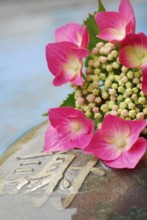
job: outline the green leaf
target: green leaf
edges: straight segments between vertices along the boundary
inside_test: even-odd
[[[102,3],[101,0],[98,0],[98,11],[100,12],[105,11],[105,8]]]
[[[66,106],[70,106],[75,108],[75,97],[74,99],[75,92],[74,92],[70,94],[69,94],[67,98],[66,97],[66,101],[65,99],[62,104],[61,103],[60,107]]]
[[[88,48],[90,50],[92,50],[98,41],[97,37],[96,36],[98,33],[98,28],[96,23],[94,19],[94,14],[92,15],[93,14],[89,14],[89,18],[88,16],[87,20],[84,21],[84,23],[86,26],[89,33],[90,41]]]
[[[103,41],[99,39],[95,36],[99,33],[99,30],[94,18],[94,17],[97,12],[101,12],[106,10],[105,9],[101,1],[102,0],[98,0],[98,5],[99,7],[98,11],[93,13],[94,14],[89,14],[89,17],[84,21],[84,25],[86,25],[86,27],[89,33],[90,38],[90,42],[88,48],[91,51],[99,41]]]
[[[44,113],[44,114],[41,115],[43,116],[48,116],[48,113]]]

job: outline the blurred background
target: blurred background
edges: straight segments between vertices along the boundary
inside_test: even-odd
[[[49,42],[54,42],[54,32],[56,28],[69,22],[77,22],[82,24],[83,20],[87,17],[89,12],[97,11],[97,0],[17,0],[0,0],[0,155],[14,141],[34,126],[42,122],[48,118],[41,117],[49,108],[58,106],[71,90],[68,84],[61,87],[53,87],[52,82],[53,78],[47,68],[45,57],[45,45]],[[147,34],[147,21],[146,17],[147,7],[147,0],[131,0],[135,12],[137,23],[137,32],[143,32]],[[106,9],[112,9],[117,10],[119,4],[119,0],[103,0]]]

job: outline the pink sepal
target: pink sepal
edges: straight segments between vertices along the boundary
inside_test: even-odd
[[[145,153],[147,148],[147,141],[143,138],[139,138],[135,144],[132,147],[129,151],[123,152],[116,160],[108,161],[104,161],[105,164],[110,167],[115,168],[121,169],[123,168],[127,168],[131,169],[135,168],[138,163]]]
[[[147,57],[145,54],[147,54],[147,37],[144,33],[140,32],[142,33],[134,34],[133,33],[128,35],[127,35],[125,39],[122,42],[120,48],[120,52],[119,59],[120,63],[124,65],[129,68],[143,68],[145,65],[146,67]]]
[[[89,144],[84,150],[85,153],[89,154],[89,153],[93,154],[97,157],[103,160],[113,160],[119,157],[121,153],[120,149],[116,150],[113,145],[110,144],[105,141],[104,140],[100,130],[96,132],[93,137],[90,143]]]
[[[85,117],[82,111],[75,109],[71,107],[59,107],[61,108],[56,108],[50,109],[48,113],[51,125],[49,127],[46,133],[45,137],[44,150],[47,151],[59,151],[63,150],[76,148],[83,149],[89,144],[93,135],[94,129],[94,125],[92,120],[90,119],[85,118]]]
[[[56,43],[51,43],[46,46],[46,56],[48,67],[51,72],[55,77],[53,83],[55,86],[59,86],[65,83],[70,82],[71,82],[78,85],[82,85],[83,82],[82,77],[82,69],[83,63],[82,58],[88,56],[89,52],[88,50],[84,48],[80,48],[76,45],[74,43],[68,42],[60,42]],[[77,69],[74,69],[74,65],[76,65]]]
[[[63,137],[65,136],[63,134],[58,132],[54,127],[50,125],[47,130],[45,134],[44,151],[47,152],[56,152],[60,151],[69,150],[73,149],[74,146],[69,145],[67,137]]]
[[[76,23],[71,23],[67,24],[63,26],[56,29],[55,34],[55,38],[56,42],[66,41],[68,42],[72,42],[76,44],[78,46],[83,48],[87,48],[89,43],[89,35],[87,30],[85,26],[82,26]]]
[[[119,42],[123,39],[124,39],[126,33],[125,32],[126,22],[121,14],[117,12],[100,12],[95,15],[95,19],[99,29],[100,29],[100,33],[96,36],[104,40],[111,41],[109,42],[115,43]]]
[[[135,17],[133,9],[129,0],[121,0],[119,7],[119,11],[124,17],[128,24],[127,27],[128,25],[127,30],[127,34],[132,33],[136,32],[135,31],[135,28],[136,24]]]
[[[138,139],[139,136],[142,131],[147,125],[147,120],[127,120],[127,124],[128,124],[130,128],[129,141],[130,146],[133,146]]]

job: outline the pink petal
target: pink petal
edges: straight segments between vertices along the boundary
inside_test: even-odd
[[[116,116],[109,114],[110,115],[106,115],[102,124],[101,130],[101,134],[103,138],[106,142],[111,143],[115,142],[116,138],[125,139],[125,138],[127,139],[130,134],[130,127],[127,122],[127,121],[120,118]]]
[[[55,152],[60,151],[69,150],[73,149],[74,146],[72,146],[69,144],[67,136],[66,137],[64,136],[60,133],[53,127],[50,125],[47,130],[45,134],[45,138],[44,149],[45,152]]]
[[[135,19],[134,12],[129,0],[121,0],[119,7],[119,12],[122,14],[129,25],[128,24],[128,29],[127,33],[133,33],[135,32],[135,28],[136,24]]]
[[[67,24],[57,29],[56,28],[55,35],[56,42],[66,41],[68,42],[72,42],[76,44],[76,45],[80,47],[85,47],[86,49],[89,43],[89,37],[88,32],[85,26],[82,26],[76,23],[71,23]]]
[[[117,43],[123,40],[125,36],[125,30],[124,28],[124,33],[122,34],[119,30],[112,28],[108,28],[100,31],[100,33],[96,36],[99,38],[110,42],[115,44],[116,43]]]
[[[53,108],[48,111],[49,118],[52,125],[54,127],[57,129],[60,129],[60,127],[62,132],[62,126],[63,128],[66,124],[68,120],[70,120],[71,116],[73,118],[85,118],[83,112],[79,110],[72,107],[61,107],[57,108]]]
[[[121,153],[121,150],[120,150],[116,148],[112,145],[103,140],[103,136],[102,136],[100,131],[97,131],[94,135],[90,143],[89,144],[84,150],[85,153],[89,153],[93,154],[97,157],[103,160],[113,160],[119,157]]]
[[[146,94],[147,96],[147,67],[142,69],[143,76],[142,89],[145,95]]]
[[[83,149],[81,150],[85,149],[91,140],[93,136],[94,130],[94,125],[92,120],[91,119],[87,119],[87,123],[86,121],[79,120],[77,121],[81,122],[81,125],[83,125],[83,130],[80,131],[82,132],[79,132],[76,134],[71,135],[70,142],[72,147],[73,146],[75,147],[73,148]]]
[[[60,63],[65,62],[66,62],[67,58],[69,52],[72,47],[78,47],[74,44],[69,42],[61,42],[59,43],[51,43],[47,44],[46,49],[46,58],[49,70],[51,71],[53,75],[57,75],[60,71]]]
[[[125,19],[124,18],[120,13],[116,12],[100,12],[95,15],[95,19],[99,29],[100,29],[100,33],[96,36],[98,37],[108,41],[115,42],[120,42],[123,38],[124,40],[125,34],[126,36],[125,29],[127,24]]]
[[[53,82],[55,86],[58,86],[68,82],[72,82],[78,85],[82,85],[83,81],[82,80],[82,67],[83,61],[82,63],[82,58],[87,56],[89,52],[88,51],[87,49],[80,48],[74,44],[70,42],[58,42],[60,43],[56,43],[48,44],[46,47],[46,56],[49,70],[50,70],[55,77],[54,81]]]
[[[66,138],[68,139],[68,144],[70,147],[74,147],[82,149],[86,147],[89,143],[93,135],[94,129],[94,125],[92,120],[85,117],[82,111],[75,109],[71,107],[63,107],[59,108],[54,108],[49,110],[49,118],[52,126],[61,134]]]
[[[81,26],[80,30],[79,28],[78,36],[79,44],[78,44],[80,47],[87,48],[89,44],[89,35],[87,30],[85,26]]]
[[[141,132],[147,125],[147,120],[127,120],[127,122],[130,128],[129,142],[130,146],[133,146],[134,144],[137,140]]]
[[[145,153],[147,148],[147,141],[143,138],[139,138],[132,148],[128,151],[122,153],[116,160],[110,161],[104,161],[105,164],[110,167],[115,168],[120,168],[118,169],[127,168],[131,169],[135,168],[135,167],[141,159]]]
[[[146,66],[147,60],[147,35],[146,37],[143,33],[135,34],[132,33],[132,34],[127,35],[126,37],[121,44],[120,49],[120,53],[119,60],[121,63],[122,64],[129,68],[144,68],[142,67]]]

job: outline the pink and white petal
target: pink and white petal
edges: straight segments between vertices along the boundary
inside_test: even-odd
[[[127,120],[127,122],[130,128],[129,142],[130,148],[132,147],[137,140],[141,132],[147,125],[147,120]]]
[[[81,59],[86,58],[89,54],[89,50],[85,48],[83,48],[71,47],[70,52],[72,54],[76,57],[77,57],[78,60],[78,58]]]
[[[125,31],[125,29],[120,30],[112,28],[107,28],[100,31],[100,33],[96,36],[99,38],[110,42],[115,44],[116,43],[121,42],[124,38],[126,34]]]
[[[78,32],[77,35],[78,40],[79,44],[78,43],[79,47],[86,48],[88,47],[89,43],[89,34],[86,28],[86,26],[81,26],[81,27]]]
[[[127,67],[132,68],[142,68],[146,65],[147,59],[147,36],[144,35],[144,33],[134,34],[133,33],[128,35],[127,35],[125,39],[122,42],[120,48],[120,52],[119,61],[124,65]]]
[[[79,42],[78,41],[77,32],[78,34],[80,27],[81,29],[81,25],[80,25],[76,23],[70,23],[68,24],[67,24],[63,26],[56,29],[55,34],[55,38],[56,42],[66,41],[68,42],[72,42],[76,44],[77,46]]]
[[[126,35],[133,33],[135,33],[135,28],[131,21],[126,25],[125,31],[126,33]]]
[[[135,68],[133,67],[139,68],[140,68],[140,67],[142,64],[141,58],[140,60],[138,56],[136,56],[137,52],[138,50],[139,52],[139,48],[137,48],[131,45],[129,45],[125,47],[120,47],[120,51],[119,60],[121,64],[129,68]]]
[[[143,77],[142,85],[142,89],[145,95],[146,94],[147,96],[147,67],[142,69]]]
[[[81,85],[83,84],[82,73],[82,63],[80,64],[79,62],[79,66],[80,65],[78,70],[76,71],[72,70],[70,67],[66,69],[62,68],[60,72],[56,75],[53,81],[53,85],[55,86],[59,86],[69,82],[71,82],[76,85]]]
[[[132,33],[130,32],[134,33],[135,32],[135,28],[136,24],[135,17],[133,9],[129,0],[121,0],[119,7],[119,12],[124,16],[126,21],[128,22],[126,23],[130,23],[130,30],[133,30],[128,33]]]
[[[70,75],[72,74],[66,74],[62,71],[56,75],[53,81],[53,85],[56,86],[60,86],[66,83],[70,82],[73,76]]]
[[[89,35],[87,30],[85,26],[82,26],[76,23],[71,23],[67,24],[63,26],[56,29],[55,34],[55,38],[56,42],[66,41],[68,42],[72,42],[76,44],[76,45],[80,47],[87,48],[89,43]]]
[[[53,75],[58,75],[58,74],[61,70],[61,63],[66,63],[68,60],[69,50],[70,52],[71,48],[79,48],[74,43],[68,42],[59,42],[57,43],[51,43],[46,46],[46,58],[49,70],[50,70]]]
[[[56,59],[57,53],[56,55],[56,50],[55,46],[57,45],[50,43],[46,45],[46,57],[48,68],[53,75],[57,75],[59,73],[60,65],[59,61],[60,60]],[[65,60],[65,57],[64,58]]]
[[[50,125],[47,130],[45,134],[44,151],[47,152],[55,152],[59,151],[70,150],[74,148],[69,144],[68,137],[66,136],[64,136],[58,132],[55,128]]]
[[[69,130],[69,127],[68,126],[72,125],[70,124],[71,120],[76,119],[74,120],[81,119],[87,120],[84,115],[82,111],[74,108],[72,107],[60,107],[58,108],[53,108],[48,111],[49,119],[51,123],[51,125],[61,132],[63,132],[63,129],[65,129]]]
[[[97,157],[103,160],[113,160],[119,157],[121,153],[121,150],[110,144],[104,141],[102,136],[100,132],[101,131],[97,131],[94,135],[90,143],[89,144],[84,150],[85,153],[89,153],[93,154]]]
[[[124,18],[120,13],[116,12],[97,12],[95,16],[95,20],[97,24],[99,29],[100,29],[100,31],[104,29],[111,28],[117,29],[120,30],[125,27],[127,23],[126,22]]]
[[[83,150],[90,142],[93,136],[94,130],[94,124],[92,120],[90,119],[89,119],[85,122],[87,123],[83,122],[83,129],[81,129],[81,132],[77,132],[77,134],[72,136],[70,139],[70,141],[71,145],[75,147]],[[82,123],[81,124],[82,126]]]
[[[75,78],[74,76],[70,81],[71,82],[75,85],[79,85],[79,86],[83,85],[82,73],[81,71],[79,76]]]
[[[117,138],[121,139],[121,138],[123,139],[128,138],[128,137],[130,133],[130,127],[127,122],[127,121],[122,119],[119,117],[109,114],[110,115],[106,115],[103,122],[101,127],[101,131],[100,131],[103,138],[103,140],[104,140],[109,143],[115,143]]]
[[[116,160],[108,161],[104,161],[104,163],[108,166],[112,168],[116,168],[120,169],[127,168],[131,169],[135,168],[138,163],[141,159],[145,153],[147,149],[147,141],[143,138],[139,138],[132,148],[128,151],[122,153]]]

